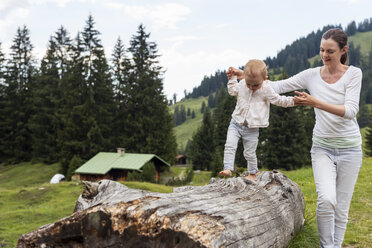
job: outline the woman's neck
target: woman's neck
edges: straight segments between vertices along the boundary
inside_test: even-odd
[[[329,65],[324,65],[323,68],[324,72],[325,72],[332,75],[332,74],[336,74],[341,72],[345,72],[345,70],[346,70],[348,66],[344,65],[345,64],[337,63],[339,64]]]

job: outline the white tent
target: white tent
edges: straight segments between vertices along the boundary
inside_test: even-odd
[[[55,184],[60,182],[61,181],[65,179],[65,176],[61,174],[55,174],[50,181],[51,184]]]

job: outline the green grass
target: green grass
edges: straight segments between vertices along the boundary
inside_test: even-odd
[[[34,230],[45,224],[52,223],[72,213],[77,199],[83,189],[81,183],[73,182],[64,182],[57,184],[49,184],[50,179],[59,169],[58,164],[50,165],[23,163],[18,165],[6,166],[0,166],[0,247],[14,247],[19,237],[23,234]],[[372,220],[370,216],[372,209],[372,182],[369,178],[372,172],[372,158],[366,158],[363,163],[356,186],[350,210],[348,227],[346,233],[344,243],[346,247],[363,248],[372,246]],[[305,212],[305,227],[295,236],[288,247],[292,248],[310,248],[319,247],[319,243],[316,222],[316,192],[311,168],[305,168],[294,171],[283,171],[287,176],[299,185],[304,195],[306,207]],[[156,192],[168,193],[172,192],[173,188],[165,185],[139,182],[120,182],[129,187]],[[193,185],[203,185],[209,182],[211,172],[201,171],[194,174]],[[173,166],[168,175],[178,175],[186,168]]]
[[[305,224],[301,232],[297,233],[291,242],[289,246],[290,248],[319,247],[319,241],[317,232],[316,219],[316,197],[315,184],[314,182],[311,168],[304,168],[294,171],[282,171],[282,173],[286,174],[289,178],[298,184],[302,191],[304,195],[305,203]]]
[[[77,198],[82,193],[82,187],[81,183],[73,182],[63,182],[59,184],[48,184],[51,178],[59,169],[57,164],[49,166],[41,164],[21,163],[23,164],[9,166],[0,168],[0,247],[15,247],[17,241],[21,234],[29,232],[38,228],[43,225],[50,223],[69,215],[73,212]]]
[[[59,171],[59,164],[46,165],[38,163],[37,164],[25,163],[20,163],[22,164],[5,166],[0,166],[0,173],[1,177],[0,182],[0,188],[11,189],[22,187],[34,186],[42,184],[50,181],[51,177]]]
[[[346,247],[363,248],[372,247],[372,220],[370,216],[372,212],[372,181],[369,179],[372,172],[372,158],[365,158],[358,178],[349,212],[349,220],[343,245]],[[283,172],[292,180],[298,184],[303,192],[306,206],[305,213],[305,225],[302,231],[296,234],[290,244],[289,248],[319,247],[318,242],[319,243],[317,231],[316,216],[316,194],[314,181],[312,176],[312,172],[311,168],[305,168],[300,170]]]
[[[176,127],[174,127],[174,130],[179,150],[184,150],[188,140],[192,138],[192,136],[200,126],[202,122],[203,115],[200,111],[202,104],[203,100],[207,105],[208,100],[207,97],[198,97],[200,98],[192,99],[188,99],[180,101],[175,104],[170,106],[170,112],[173,113],[176,106],[184,105],[186,110],[186,112],[189,107],[191,109],[191,113],[194,109],[195,114],[195,118],[193,119],[192,120],[191,116],[187,116],[187,120],[183,123],[180,125]]]
[[[210,180],[212,172],[208,171],[202,171],[198,172],[195,172],[194,175],[192,183],[193,186],[199,186],[208,184]]]
[[[166,186],[161,184],[157,184],[145,182],[128,181],[124,182],[120,182],[130,188],[132,188],[150,191],[152,192],[169,193],[173,192],[173,187],[169,186]]]

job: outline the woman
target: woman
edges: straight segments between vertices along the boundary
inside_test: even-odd
[[[312,165],[317,194],[317,220],[319,236],[321,247],[332,248],[341,247],[346,228],[349,208],[354,188],[362,162],[361,136],[356,118],[359,107],[359,100],[362,76],[361,70],[353,66],[347,66],[347,35],[340,29],[331,29],[323,34],[320,46],[320,55],[323,62],[323,66],[306,70],[288,79],[271,83],[276,92],[281,93],[302,89],[307,89],[310,93],[296,91],[295,101],[296,105],[304,105],[314,107],[316,120],[313,132],[313,145],[311,151]],[[229,75],[242,75],[242,71],[234,68],[228,71]]]

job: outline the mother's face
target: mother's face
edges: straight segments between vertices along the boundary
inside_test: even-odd
[[[340,49],[338,43],[334,40],[330,38],[331,39],[323,39],[321,40],[320,49],[320,55],[324,65],[329,65],[341,63],[340,60],[342,55],[347,52],[347,46],[343,47],[344,48]]]

